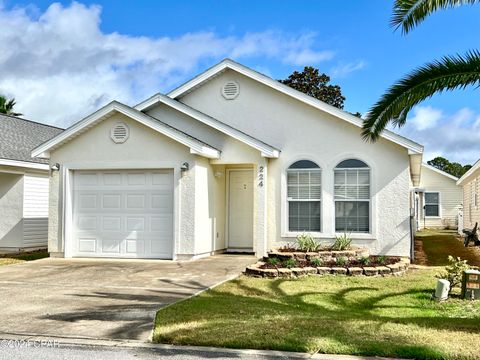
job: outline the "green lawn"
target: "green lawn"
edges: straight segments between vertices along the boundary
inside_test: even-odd
[[[443,266],[448,264],[448,255],[452,255],[467,260],[470,265],[475,266],[480,266],[480,255],[474,247],[465,248],[462,241],[457,240],[457,232],[454,230],[440,230],[426,229],[416,233],[416,239],[422,242],[423,251],[426,257],[426,261],[429,266]]]
[[[451,299],[443,303],[432,302],[431,297],[436,281],[434,277],[436,270],[411,270],[404,277],[354,277],[314,276],[292,280],[275,279],[277,280],[242,277],[224,284],[190,299],[160,310],[157,314],[153,341],[164,343],[239,348],[271,349],[293,351],[364,355],[388,356],[421,359],[478,359],[478,345],[480,341],[480,304],[458,299]]]
[[[4,254],[0,255],[0,266],[4,265],[8,265],[20,263],[27,261],[32,261],[50,256],[46,250],[40,250],[38,251],[24,252],[13,254]]]

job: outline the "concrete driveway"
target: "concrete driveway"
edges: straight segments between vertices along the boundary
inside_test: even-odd
[[[0,333],[27,335],[57,336],[78,338],[147,340],[151,332],[156,311],[160,308],[190,296],[200,291],[240,274],[247,265],[255,261],[254,257],[242,255],[220,255],[194,261],[182,262],[147,260],[46,259],[20,264],[0,267]]]

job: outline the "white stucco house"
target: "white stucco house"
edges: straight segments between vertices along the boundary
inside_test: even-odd
[[[48,247],[52,256],[189,259],[226,251],[249,251],[261,256],[273,247],[292,242],[301,232],[309,232],[322,241],[332,242],[336,234],[350,233],[355,244],[368,247],[372,253],[409,256],[411,249],[411,189],[419,187],[423,146],[387,130],[375,144],[365,142],[361,136],[361,119],[306,95],[231,60],[226,59],[167,94],[157,94],[132,108],[115,100],[35,149],[31,155],[49,161],[50,165],[61,170],[52,172],[50,184],[49,227]]]
[[[457,185],[458,178],[425,163],[422,166],[421,179],[418,187],[414,189],[414,205],[416,225],[417,229],[432,228],[447,228],[454,229],[458,227],[458,217],[462,207],[462,188]]]
[[[46,160],[31,157],[30,153],[35,147],[58,134],[64,130],[58,128],[11,116],[0,114],[0,252],[13,252],[24,250],[47,247],[48,211],[48,200],[49,166]]]

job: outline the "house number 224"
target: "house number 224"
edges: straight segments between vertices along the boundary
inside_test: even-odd
[[[264,168],[263,166],[259,166],[258,171],[258,187],[263,187],[264,183]]]

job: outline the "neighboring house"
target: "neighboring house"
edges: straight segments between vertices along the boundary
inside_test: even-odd
[[[463,218],[459,225],[459,233],[464,228],[473,228],[476,222],[480,223],[479,195],[480,189],[480,159],[457,181],[457,185],[461,186],[463,195]]]
[[[456,183],[458,178],[427,164],[422,164],[422,169],[419,187],[414,189],[415,199],[415,204],[414,206],[417,229],[430,228],[457,228],[458,224],[458,217],[462,202],[462,189]]]
[[[52,256],[188,259],[225,251],[253,251],[260,257],[273,247],[294,242],[297,235],[307,231],[324,242],[332,242],[337,234],[350,233],[356,245],[368,247],[372,253],[409,256],[411,249],[410,214],[410,188],[419,186],[423,146],[386,130],[375,144],[364,141],[361,136],[362,119],[306,95],[231,60],[224,60],[166,95],[156,94],[133,108],[114,101],[85,118],[33,151],[33,156],[49,160],[51,166],[58,164],[61,171],[52,173],[50,185],[49,250]]]
[[[48,162],[42,159],[30,157],[32,149],[62,132],[62,129],[15,117],[0,114],[0,252],[9,251],[16,251],[24,249],[45,248],[47,244],[48,214],[48,195],[49,167]]]

